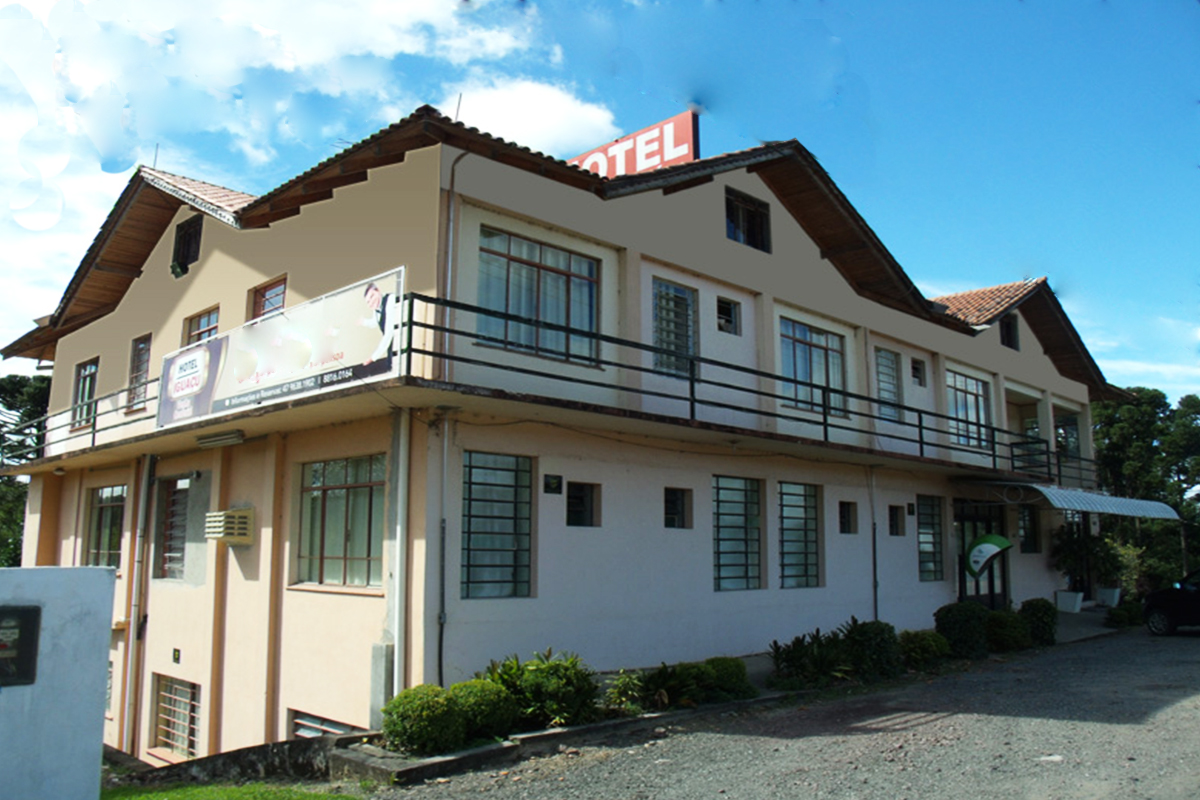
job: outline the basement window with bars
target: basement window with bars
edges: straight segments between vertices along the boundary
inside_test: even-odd
[[[503,598],[531,596],[532,484],[532,459],[522,456],[468,451],[464,453],[461,588],[462,598]]]
[[[755,479],[725,476],[713,476],[714,590],[719,591],[757,589],[761,587],[761,483]]]
[[[299,574],[301,582],[347,586],[380,586],[382,582],[382,555],[386,464],[384,454],[374,455],[304,464],[302,468]]]
[[[292,709],[288,711],[291,718],[291,739],[307,739],[325,736],[333,736],[360,733],[365,733],[365,729]]]
[[[200,687],[196,684],[161,675],[155,675],[156,693],[156,705],[154,747],[161,748],[175,755],[190,759],[196,757],[198,737],[200,705]]]

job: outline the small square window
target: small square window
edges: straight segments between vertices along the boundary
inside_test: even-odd
[[[253,293],[251,313],[251,319],[257,319],[278,311],[282,310],[284,306],[286,293],[286,278],[281,278],[272,282],[256,288]]]
[[[1003,316],[999,322],[999,328],[1001,344],[1006,347],[1019,351],[1019,319],[1016,313],[1010,313]]]
[[[567,482],[567,515],[566,522],[567,526],[584,527],[597,527],[600,523],[600,485],[583,483]]]
[[[734,335],[741,335],[741,304],[730,299],[717,297],[717,309],[718,331]]]
[[[184,346],[194,344],[216,336],[219,322],[219,308],[215,308],[189,318],[185,322]]]
[[[858,534],[857,503],[850,501],[839,501],[839,532],[843,534]]]
[[[888,508],[888,515],[889,535],[894,536],[906,536],[906,507],[902,505],[890,505]]]
[[[676,529],[692,529],[692,490],[688,489],[666,487],[664,491],[664,527]]]
[[[923,387],[927,385],[926,364],[924,360],[914,358],[911,362],[911,375],[913,384],[917,386]]]
[[[769,215],[769,207],[767,203],[727,187],[726,194],[727,238],[750,246],[765,252],[771,253]]]

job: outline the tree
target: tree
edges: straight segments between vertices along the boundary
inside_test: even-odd
[[[0,446],[5,467],[28,460],[39,455],[40,431],[32,423],[45,415],[48,404],[50,381],[46,376],[9,375],[0,378]],[[27,484],[13,476],[0,476],[0,567],[15,566],[20,564]]]

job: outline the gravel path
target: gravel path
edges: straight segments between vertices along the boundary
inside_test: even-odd
[[[856,698],[801,705],[763,707],[682,717],[665,729],[592,744],[552,756],[363,796],[447,800],[471,797],[516,798],[821,798],[955,800],[989,798],[1193,798],[1200,795],[1197,743],[1200,737],[1200,634],[1155,639],[1139,630],[983,663],[966,672]]]

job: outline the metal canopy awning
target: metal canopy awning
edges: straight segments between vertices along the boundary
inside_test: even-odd
[[[1144,518],[1178,520],[1178,514],[1167,504],[1155,501],[1116,497],[1096,492],[1042,484],[1026,484],[1025,486],[1037,491],[1056,509]]]

